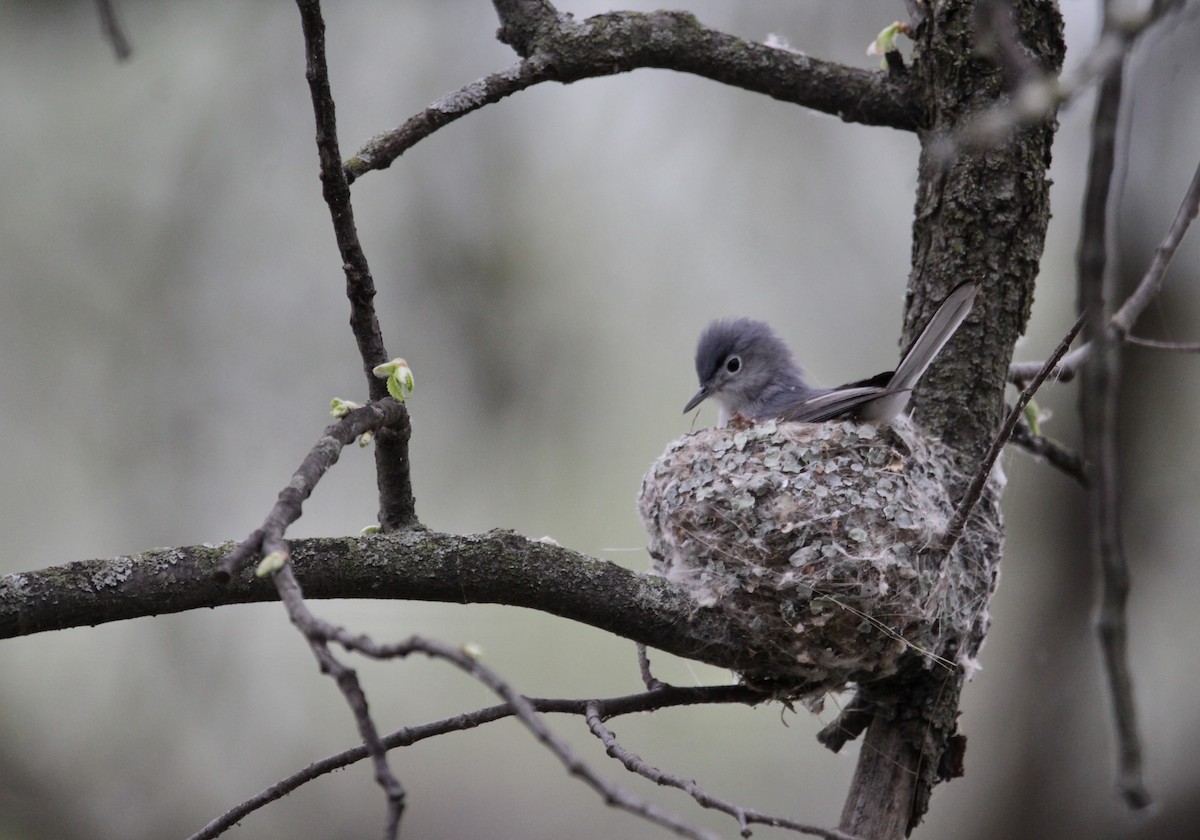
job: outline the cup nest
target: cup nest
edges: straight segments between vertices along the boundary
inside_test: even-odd
[[[948,488],[966,486],[947,447],[924,436],[909,420],[901,418],[883,427],[848,422],[815,424],[777,423],[704,430],[672,442],[644,477],[639,503],[655,571],[690,592],[699,608],[720,608],[745,631],[752,667],[741,670],[742,679],[787,694],[816,694],[893,675],[907,655],[919,654],[928,666],[970,666],[987,625],[987,604],[996,581],[996,566],[976,559],[999,554],[978,549],[1000,545],[999,512],[975,518],[948,555],[940,542],[955,509]],[[992,506],[998,493],[984,496]]]

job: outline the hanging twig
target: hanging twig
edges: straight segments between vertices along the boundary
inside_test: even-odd
[[[839,713],[835,719],[820,730],[817,735],[817,741],[834,753],[838,753],[846,743],[859,737],[869,725],[875,713],[874,704],[870,701],[866,689],[860,686],[855,691],[850,701]]]

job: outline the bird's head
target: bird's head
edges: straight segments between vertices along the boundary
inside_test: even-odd
[[[685,414],[710,397],[720,405],[720,424],[724,425],[735,412],[753,416],[756,403],[771,384],[786,381],[797,371],[789,349],[766,323],[745,318],[713,321],[701,334],[696,350],[695,365],[700,387],[684,408]]]

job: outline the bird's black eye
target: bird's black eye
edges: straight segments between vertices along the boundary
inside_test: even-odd
[[[725,362],[725,368],[730,374],[737,373],[741,367],[741,362],[740,358],[736,356],[732,356]]]

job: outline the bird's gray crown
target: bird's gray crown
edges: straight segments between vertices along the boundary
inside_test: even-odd
[[[733,357],[740,357],[744,364],[746,355],[761,362],[770,362],[769,367],[787,370],[795,368],[795,362],[788,347],[765,322],[744,318],[715,320],[703,332],[698,342],[695,358],[695,365],[698,378],[702,383],[711,381],[717,370]]]
[[[687,404],[685,411],[690,410],[707,398],[713,398],[719,406],[718,423],[724,426],[735,412],[752,419],[767,419],[783,405],[789,405],[813,391],[805,385],[802,374],[785,343],[763,322],[741,318],[713,322],[702,334],[698,343],[695,361],[701,388]]]

